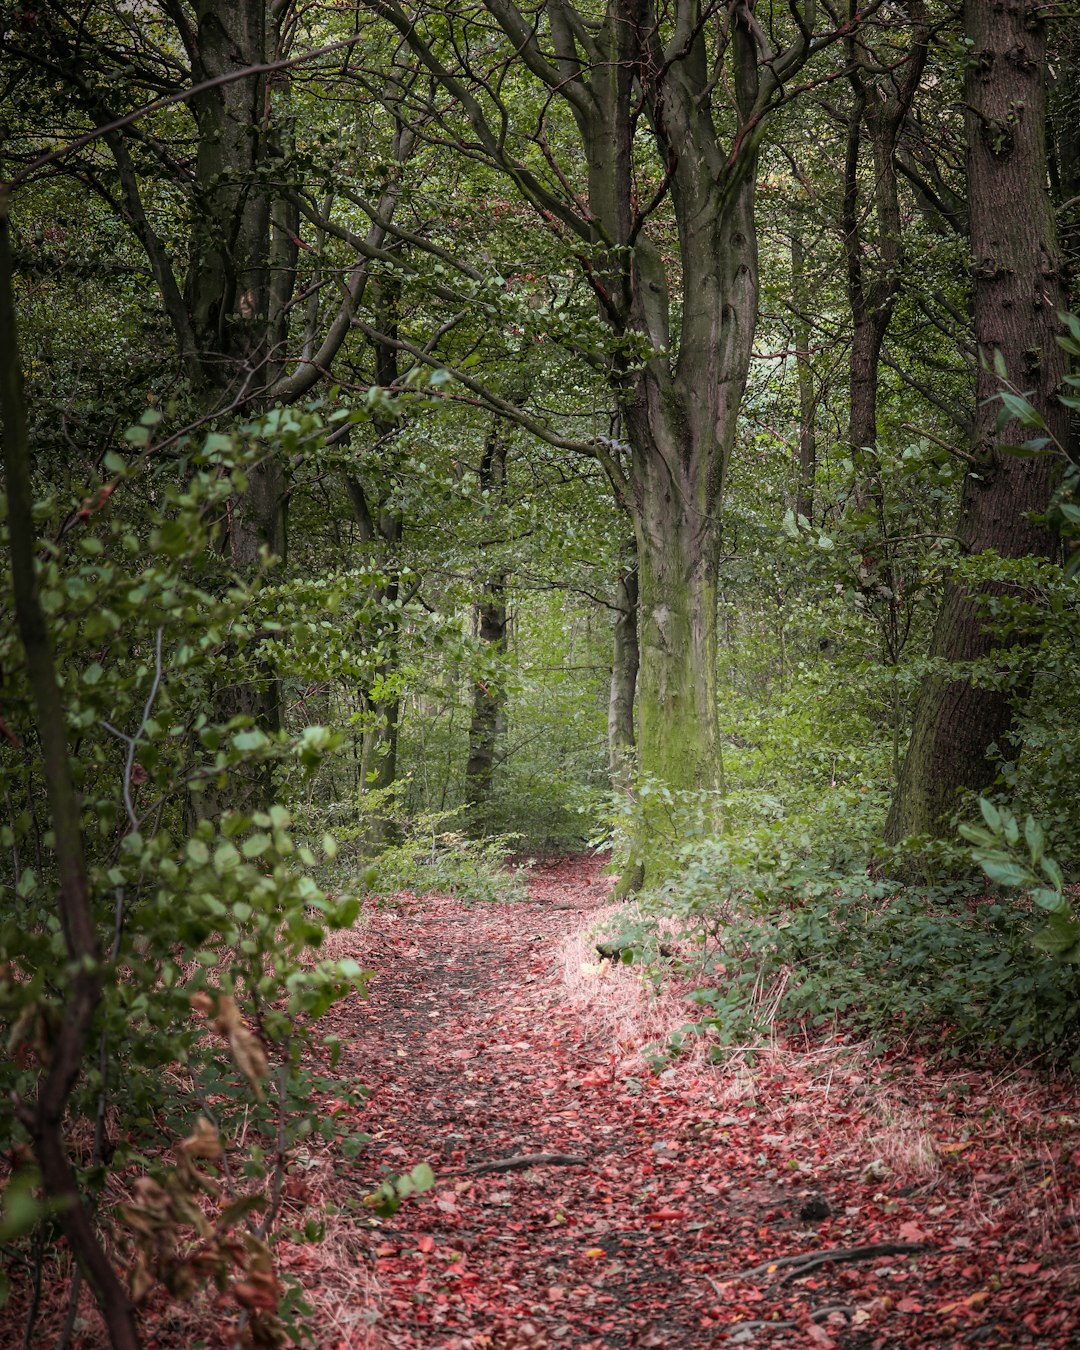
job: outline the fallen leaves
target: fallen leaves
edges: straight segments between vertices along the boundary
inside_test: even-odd
[[[614,1037],[559,980],[581,980],[579,933],[605,898],[588,861],[568,860],[533,872],[528,904],[466,907],[438,897],[372,913],[354,936],[356,959],[378,971],[369,1003],[352,1000],[327,1015],[344,1049],[321,1115],[348,1111],[349,1088],[364,1082],[374,1093],[354,1125],[373,1137],[356,1162],[331,1161],[303,1176],[315,1199],[335,1205],[339,1237],[286,1264],[301,1275],[318,1350],[371,1344],[383,1350],[604,1350],[619,1346],[840,1346],[855,1344],[952,1349],[976,1342],[1061,1350],[1080,1339],[1080,1310],[1069,1278],[1080,1163],[1080,1096],[1019,1072],[1002,1081],[979,1069],[945,1070],[898,1052],[874,1062],[861,1047],[775,1045],[753,1067],[674,1063],[655,1075],[636,1053],[648,1038],[623,1025]],[[420,1158],[430,1161],[436,1185],[382,1219],[361,1200]],[[634,971],[602,962],[589,978],[590,997],[609,999]],[[811,1229],[800,1215],[810,1195],[825,1198]],[[192,1148],[213,1148],[206,1130],[197,1126]],[[905,1135],[894,1121],[915,1121]]]

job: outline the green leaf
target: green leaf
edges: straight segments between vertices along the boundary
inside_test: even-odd
[[[1048,453],[1053,444],[1050,438],[1042,437],[1019,444],[999,443],[996,448],[1007,455],[1018,458],[1032,458]]]
[[[1031,815],[1027,815],[1024,826],[1024,834],[1030,853],[1032,865],[1037,865],[1042,857],[1045,849],[1045,834],[1040,824]]]
[[[1064,880],[1062,870],[1054,858],[1044,856],[1040,861],[1039,865],[1041,870],[1055,888],[1059,891],[1063,890]]]
[[[1046,429],[1045,421],[1025,396],[1002,390],[997,396],[1008,416],[1005,420],[1014,419],[1020,421],[1022,425],[1035,427],[1042,430]]]
[[[423,1192],[432,1188],[435,1183],[435,1175],[428,1162],[421,1162],[411,1170],[409,1177],[416,1191]]]
[[[261,730],[256,728],[234,734],[232,738],[232,743],[236,750],[246,753],[263,749],[270,744],[269,737]]]
[[[1001,815],[995,804],[985,797],[980,797],[979,802],[980,810],[988,826],[996,834],[1001,830]]]
[[[204,840],[193,838],[187,842],[186,851],[188,859],[197,866],[205,865],[209,860],[209,850]]]
[[[1011,861],[991,859],[982,859],[981,864],[984,871],[990,879],[1001,885],[1011,887],[1022,887],[1029,886],[1036,880],[1029,869]]]
[[[241,851],[245,858],[252,859],[260,857],[272,847],[272,841],[271,836],[265,833],[260,832],[249,836],[242,842]]]

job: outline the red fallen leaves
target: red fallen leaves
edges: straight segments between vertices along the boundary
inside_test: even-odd
[[[363,1081],[375,1092],[355,1123],[374,1137],[361,1158],[305,1174],[306,1184],[339,1207],[371,1190],[384,1165],[398,1172],[425,1158],[435,1169],[437,1185],[386,1221],[331,1219],[331,1236],[300,1271],[319,1350],[559,1350],[658,1345],[704,1350],[742,1332],[767,1350],[799,1346],[964,1348],[983,1343],[1062,1350],[1080,1340],[1074,1200],[1080,1181],[1080,1094],[1021,1073],[1002,1081],[980,1070],[946,1071],[896,1050],[876,1063],[835,1048],[762,1053],[755,1070],[679,1066],[662,1080],[612,1042],[602,1005],[634,971],[612,971],[591,1005],[562,982],[564,936],[581,930],[608,893],[587,861],[566,860],[532,875],[529,904],[474,907],[439,898],[372,912],[356,939],[356,959],[378,971],[369,1003],[351,1000],[326,1018],[345,1048],[337,1071],[345,1088]],[[818,1266],[802,1278],[783,1257],[898,1241],[924,1245],[928,1250]],[[447,1177],[472,1164],[536,1152],[585,1156],[590,1165]],[[827,1199],[831,1216],[808,1224],[797,1215],[813,1193]]]

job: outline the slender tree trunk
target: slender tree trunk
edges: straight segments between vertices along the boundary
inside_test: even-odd
[[[404,525],[402,514],[392,500],[393,484],[383,486],[373,507],[359,479],[346,474],[346,488],[363,543],[375,551],[386,580],[370,592],[380,611],[380,644],[382,653],[368,688],[361,690],[361,703],[365,718],[362,735],[361,770],[364,787],[382,791],[395,784],[401,703],[396,681],[401,619],[397,604],[400,592],[400,554]],[[384,389],[396,387],[400,374],[397,350],[393,345],[397,335],[399,287],[392,278],[378,287],[375,302],[380,331],[389,339],[375,343],[376,382]],[[369,840],[373,847],[380,848],[393,834],[391,817],[382,814],[370,823]],[[383,448],[390,448],[400,429],[400,420],[382,419],[376,423]]]
[[[613,791],[625,792],[633,781],[635,741],[634,714],[635,696],[639,665],[638,628],[638,582],[635,541],[631,539],[626,550],[627,558],[616,579],[612,664],[608,710],[608,742],[609,776]]]
[[[813,369],[810,357],[811,328],[807,312],[809,297],[806,279],[806,252],[801,236],[796,232],[791,239],[791,276],[794,305],[794,333],[796,348],[795,357],[800,409],[799,437],[796,470],[796,516],[804,518],[809,523],[813,522],[814,497],[817,457],[816,416],[818,399],[814,388]]]
[[[0,407],[9,527],[13,598],[19,634],[24,647],[47,792],[58,878],[57,915],[71,974],[62,1009],[54,1008],[57,1023],[47,1048],[34,1102],[17,1102],[18,1113],[31,1136],[46,1198],[57,1206],[58,1221],[101,1310],[114,1350],[137,1350],[140,1342],[133,1302],[102,1245],[83,1200],[65,1144],[64,1131],[68,1103],[82,1070],[86,1043],[101,996],[101,950],[93,914],[81,837],[80,808],[67,747],[67,722],[45,615],[37,591],[29,442],[16,331],[7,196],[0,193]]]
[[[505,693],[500,679],[493,681],[489,678],[474,681],[472,710],[469,729],[464,798],[473,831],[483,832],[500,742],[505,732]],[[505,570],[497,569],[484,579],[481,595],[477,605],[477,625],[480,642],[495,661],[501,661],[506,652],[508,632]],[[479,488],[494,504],[505,494],[507,445],[499,425],[494,423],[489,434],[480,467]]]
[[[482,829],[491,793],[494,772],[498,759],[498,746],[505,732],[505,695],[501,684],[478,679],[474,684],[473,703],[468,739],[469,748],[465,772],[465,805],[469,810],[473,829]],[[484,593],[478,605],[478,636],[485,648],[498,659],[506,652],[508,629],[504,574],[495,574],[485,582]]]
[[[1054,342],[1059,329],[1056,314],[1064,301],[1051,204],[1046,187],[1044,74],[1046,47],[1044,11],[1025,0],[1001,0],[993,5],[968,0],[963,11],[969,44],[965,81],[975,334],[983,361],[976,383],[975,469],[965,478],[958,531],[968,554],[993,549],[1005,557],[1048,556],[1052,536],[1030,516],[1045,510],[1053,487],[1054,462],[1046,457],[1016,459],[998,447],[1023,441],[1028,434],[1013,421],[997,429],[999,380],[993,362],[1000,361],[1062,441],[1067,429],[1064,411],[1054,397],[1065,371],[1064,355]],[[996,752],[1012,730],[1014,701],[1023,691],[989,688],[956,671],[929,677],[918,699],[911,738],[886,827],[886,840],[893,843],[912,833],[948,834],[948,816],[958,807],[960,791],[985,789],[993,781]],[[955,579],[948,581],[930,649],[938,663],[993,659],[994,643],[979,610],[980,594]]]
[[[386,790],[396,782],[401,703],[396,684],[397,662],[400,632],[400,615],[396,603],[400,595],[399,552],[403,536],[403,517],[397,509],[388,507],[385,499],[372,508],[358,479],[345,475],[346,490],[364,543],[377,549],[385,580],[371,588],[372,597],[380,611],[380,658],[366,687],[359,690],[363,718],[359,770],[362,790]],[[380,813],[371,820],[367,834],[369,845],[376,851],[390,841],[395,831],[390,814]]]
[[[849,113],[841,219],[849,306],[852,319],[848,440],[855,465],[863,467],[864,495],[874,493],[876,480],[877,412],[881,351],[899,293],[904,260],[898,191],[896,150],[899,134],[919,84],[928,53],[929,30],[923,0],[907,0],[913,34],[906,63],[886,79],[876,73],[873,48],[874,23],[848,41],[853,102]],[[869,142],[873,178],[871,198],[877,236],[873,249],[868,241],[860,189],[864,131]]]

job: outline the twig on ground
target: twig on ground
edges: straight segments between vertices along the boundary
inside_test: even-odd
[[[787,1268],[783,1281],[798,1278],[822,1265],[834,1262],[846,1262],[870,1260],[878,1257],[918,1252],[928,1250],[927,1244],[902,1242],[886,1242],[849,1248],[835,1248],[801,1253],[768,1261],[754,1268],[721,1278],[723,1282],[738,1279],[746,1279],[773,1273],[780,1269]]]
[[[762,1319],[734,1322],[723,1329],[726,1335],[747,1330],[788,1330],[797,1328],[800,1324],[795,1320],[773,1321]],[[816,1323],[823,1321],[834,1314],[841,1314],[851,1321],[855,1310],[847,1305],[826,1305],[808,1312],[810,1319]]]
[[[517,1155],[470,1165],[460,1169],[440,1172],[440,1176],[449,1177],[527,1169],[534,1166],[588,1166],[588,1160],[581,1156],[556,1153],[538,1153]]]

